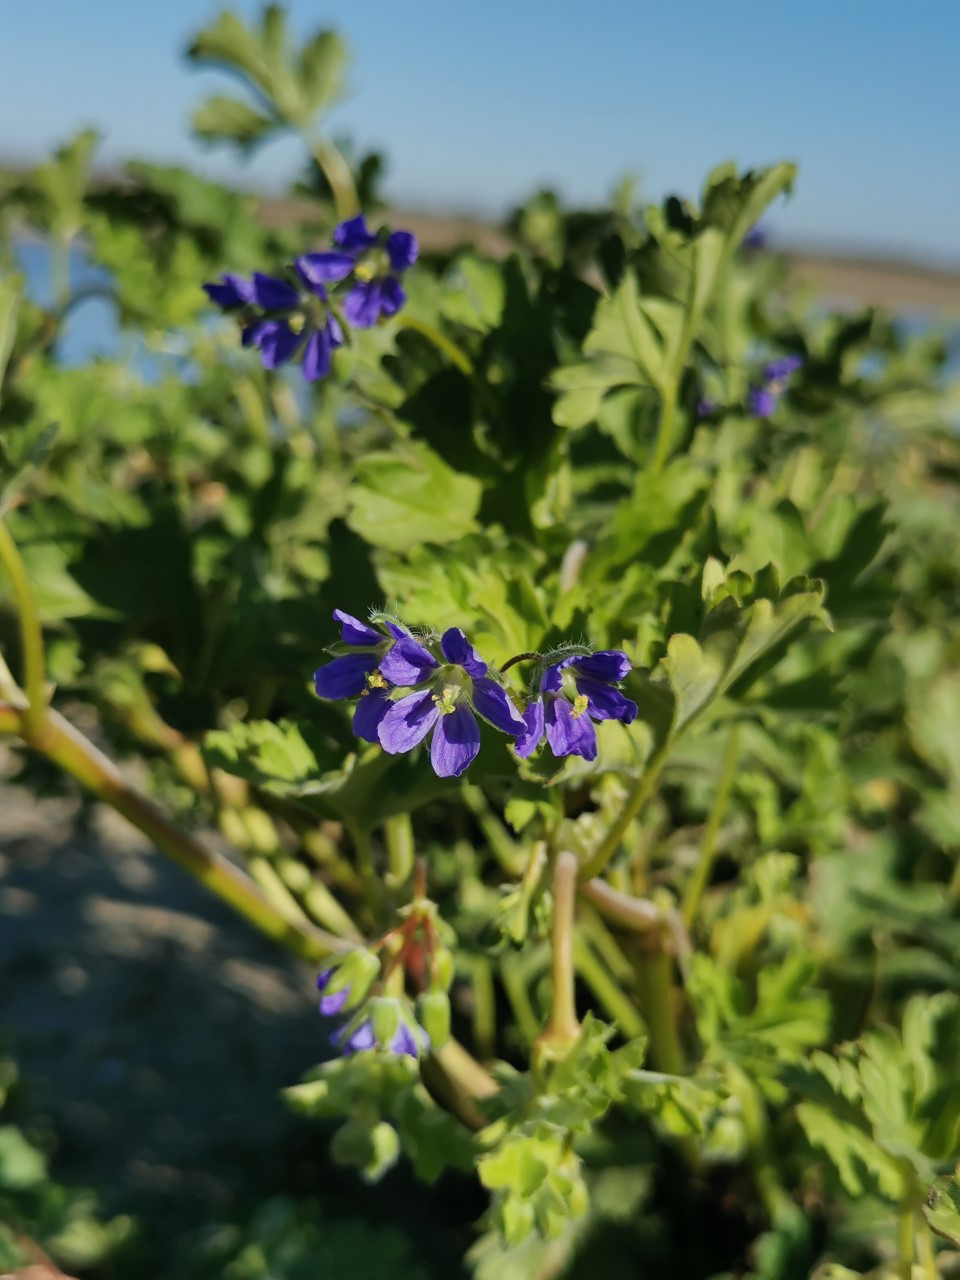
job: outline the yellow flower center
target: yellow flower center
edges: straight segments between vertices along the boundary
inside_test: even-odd
[[[375,273],[375,269],[373,265],[369,263],[360,263],[355,267],[354,272],[355,278],[362,282],[366,282],[374,278]]]
[[[378,689],[384,689],[388,687],[386,681],[379,671],[376,670],[366,676],[368,687]]]
[[[582,694],[577,694],[573,701],[573,709],[572,714],[573,718],[578,718],[587,710],[588,704],[588,700],[586,696]]]
[[[455,709],[456,698],[461,691],[461,685],[445,684],[441,694],[432,694],[432,700],[435,703],[440,714],[445,715],[451,714]]]

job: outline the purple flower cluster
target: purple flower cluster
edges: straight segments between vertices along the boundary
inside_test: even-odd
[[[399,278],[418,258],[418,244],[411,232],[381,228],[376,234],[368,229],[362,214],[336,226],[332,236],[334,249],[302,255],[294,260],[289,280],[255,272],[250,280],[225,272],[219,281],[202,286],[212,301],[226,311],[239,313],[242,325],[242,344],[258,348],[264,366],[270,370],[298,357],[305,380],[316,381],[329,373],[332,351],[344,343],[344,325],[360,329],[372,327],[381,318],[395,315],[407,299]],[[328,286],[343,286],[336,294]]]
[[[594,722],[615,719],[630,724],[638,710],[616,687],[631,669],[628,657],[620,651],[567,655],[543,668],[537,695],[522,714],[459,627],[448,628],[436,643],[418,639],[394,621],[382,621],[385,633],[337,609],[333,616],[341,625],[341,643],[333,660],[319,667],[313,676],[317,695],[329,699],[359,698],[353,717],[354,732],[365,741],[378,744],[389,754],[400,754],[428,742],[432,767],[439,777],[460,777],[480,750],[479,718],[514,738],[518,756],[528,757],[545,738],[555,756],[577,755],[592,761],[598,753]]]
[[[762,418],[768,417],[773,413],[791,375],[795,373],[803,364],[802,358],[796,355],[786,355],[767,362],[761,369],[759,383],[750,387],[747,396],[747,406],[752,416]]]
[[[539,695],[529,705],[524,714],[525,732],[516,739],[516,752],[522,758],[529,756],[544,737],[555,756],[577,755],[591,762],[597,756],[597,742],[594,722],[617,720],[629,725],[637,715],[637,704],[620,693],[617,684],[631,671],[630,661],[623,652],[611,650],[585,655],[568,656],[546,667],[539,682]]]
[[[344,1027],[338,1026],[330,1036],[330,1044],[344,1056],[378,1047],[370,1019],[365,1018],[357,1022],[344,1034]],[[319,1012],[326,1017],[337,1017],[350,1011],[349,998],[349,988],[345,986],[331,991],[327,989],[336,970],[331,968],[320,972],[316,979],[316,988],[320,991]],[[419,1050],[417,1042],[409,1026],[400,1020],[386,1048],[391,1052],[417,1058]]]

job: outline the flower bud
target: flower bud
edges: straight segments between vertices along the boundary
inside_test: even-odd
[[[441,947],[434,951],[431,962],[431,977],[430,988],[434,991],[448,991],[451,985],[454,975],[454,958],[452,952],[447,947]]]
[[[363,1002],[380,973],[380,962],[378,957],[367,948],[359,947],[346,953],[335,965],[329,984],[331,990],[338,990],[344,987],[349,987],[349,1001],[351,1008]]]
[[[391,1047],[400,1025],[401,1011],[399,1001],[389,997],[379,997],[370,1001],[368,1008],[370,1022],[377,1045],[381,1048],[387,1049]]]
[[[417,1020],[426,1033],[432,1050],[438,1050],[449,1039],[451,1015],[449,999],[445,992],[437,991],[429,991],[421,994],[417,1002]]]

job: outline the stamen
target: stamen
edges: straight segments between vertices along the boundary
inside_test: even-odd
[[[449,684],[444,686],[441,694],[432,694],[432,700],[436,705],[439,712],[443,715],[448,715],[454,712],[456,699],[461,690],[459,686]]]
[[[354,274],[355,278],[362,282],[366,282],[374,278],[375,270],[370,264],[360,263],[354,269]]]
[[[572,714],[573,718],[578,718],[587,710],[588,704],[588,699],[584,694],[579,694],[574,698],[573,705],[573,709]]]
[[[366,676],[367,683],[370,688],[380,689],[384,689],[388,687],[387,682],[378,670],[376,670]]]

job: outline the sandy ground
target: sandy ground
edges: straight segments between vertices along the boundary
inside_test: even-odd
[[[38,1110],[49,1116],[59,1140],[54,1169],[59,1177],[112,1188],[116,1209],[144,1203],[190,1218],[225,1212],[250,1165],[294,1135],[295,1122],[277,1096],[282,1087],[295,1082],[323,1053],[322,1025],[316,1015],[310,973],[263,941],[177,868],[166,862],[116,815],[99,808],[85,834],[74,832],[75,803],[63,800],[37,801],[23,790],[0,783],[0,1043],[15,1055]]]

